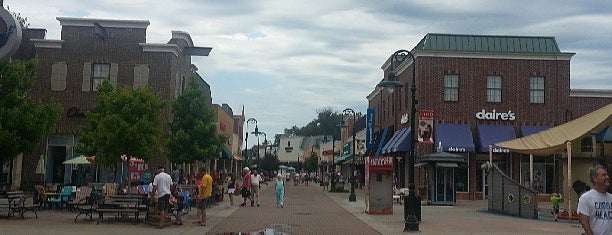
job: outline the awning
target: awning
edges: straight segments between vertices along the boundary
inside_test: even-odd
[[[515,129],[511,126],[484,125],[477,125],[479,135],[478,142],[477,152],[482,153],[489,153],[489,145],[493,145],[493,153],[508,153],[509,149],[499,147],[494,144],[505,141],[512,140],[516,138]]]
[[[386,154],[398,152],[409,152],[411,149],[411,142],[410,144],[411,136],[411,129],[409,126],[408,128],[404,128],[394,133],[393,137],[390,139],[388,143],[384,146],[382,150],[382,154]]]
[[[233,154],[232,156],[231,150],[230,152],[228,148],[227,150],[227,147],[223,145],[222,148],[221,154],[219,159],[224,159],[229,160],[233,159]]]
[[[612,127],[608,127],[602,131],[598,134],[597,133],[596,140],[597,142],[601,142],[612,143]]]
[[[385,127],[382,133],[381,138],[379,138],[377,151],[376,152],[374,156],[376,157],[380,156],[381,153],[385,143],[386,143],[387,138],[389,130],[389,127]]]
[[[514,140],[497,143],[498,146],[510,149],[517,152],[542,156],[545,156],[557,153],[566,149],[566,144],[569,140],[573,142],[582,137],[591,133],[598,133],[611,126],[612,126],[612,103],[602,108],[559,126],[554,127],[536,134]]]
[[[550,126],[522,126],[521,129],[521,137],[523,137],[531,135],[551,128]]]
[[[437,144],[441,143],[442,151],[449,152],[473,152],[475,148],[471,130],[469,125],[465,124],[436,124],[435,133],[435,143]]]
[[[334,161],[335,164],[339,164],[345,161],[349,160],[353,158],[353,155],[351,154],[347,154],[347,155],[340,157]]]
[[[458,164],[456,163],[450,163],[442,162],[438,162],[437,164],[436,162],[436,167],[454,168],[458,168]]]

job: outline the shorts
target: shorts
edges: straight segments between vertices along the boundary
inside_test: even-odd
[[[259,185],[252,184],[251,187],[251,194],[258,194],[259,189]]]
[[[199,199],[199,202],[197,208],[201,210],[205,210],[207,206],[208,202],[208,199],[210,198],[207,198],[203,199]]]
[[[169,210],[170,206],[170,201],[169,203],[170,195],[171,194],[165,194],[165,195],[159,198],[157,198],[157,210],[160,211]]]
[[[229,188],[227,192],[229,194],[234,194],[235,192],[235,188]]]

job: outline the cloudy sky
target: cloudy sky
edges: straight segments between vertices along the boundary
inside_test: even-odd
[[[555,36],[561,51],[576,53],[571,62],[571,88],[612,89],[612,1],[580,1],[560,0],[556,1],[520,0],[504,1],[470,0],[370,1],[366,0],[240,1],[191,0],[187,1],[129,0],[5,0],[4,5],[28,18],[31,28],[47,28],[47,39],[60,39],[60,26],[55,17],[76,17],[148,20],[147,43],[165,43],[170,39],[172,29],[189,32],[195,45],[214,48],[208,57],[194,57],[192,62],[199,68],[199,72],[211,86],[213,103],[228,103],[238,114],[244,105],[247,118],[257,118],[260,130],[272,135],[294,125],[303,126],[316,117],[317,110],[327,107],[340,112],[348,106],[363,113],[367,107],[367,96],[383,76],[380,67],[393,52],[399,49],[411,49],[428,33],[545,36]]]

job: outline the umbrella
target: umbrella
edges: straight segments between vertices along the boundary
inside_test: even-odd
[[[294,167],[288,167],[287,170],[292,171],[296,170],[295,169]]]
[[[40,155],[40,157],[36,168],[35,173],[38,174],[44,175],[46,171],[45,166],[45,159],[43,155]]]
[[[86,156],[82,155],[81,156],[73,158],[69,160],[63,162],[63,164],[90,164],[90,162],[87,158]]]

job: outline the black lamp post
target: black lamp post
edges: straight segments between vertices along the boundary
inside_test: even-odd
[[[411,115],[410,119],[411,125],[411,136],[410,140],[411,146],[411,151],[408,157],[408,167],[410,171],[408,181],[409,194],[404,197],[404,210],[405,224],[404,231],[419,231],[419,226],[417,218],[417,214],[420,214],[421,209],[416,195],[414,179],[414,167],[416,152],[416,132],[417,124],[415,118],[417,109],[416,106],[418,102],[416,98],[416,63],[414,55],[410,51],[404,50],[398,50],[391,56],[391,71],[387,74],[388,79],[380,82],[377,86],[385,88],[404,87],[403,83],[397,81],[395,72],[394,63],[395,61],[402,62],[409,58],[411,58],[413,62],[412,67],[413,67],[412,82],[410,90],[411,90]],[[405,161],[402,161],[402,170],[405,171]]]
[[[248,124],[251,123],[255,123],[257,126],[257,120],[253,118],[249,118],[246,122],[245,142],[245,150],[244,155],[245,155],[243,160],[246,162],[248,154],[247,152],[248,150]]]
[[[260,141],[259,136],[262,135],[263,132],[260,132],[258,128],[257,124],[256,122],[256,126],[254,131],[252,132],[250,132],[256,136],[257,136],[257,148],[256,163],[257,167],[255,168],[259,169],[260,157]]]
[[[353,137],[352,142],[352,151],[353,159],[351,165],[350,180],[351,178],[350,184],[351,182],[351,191],[349,197],[349,202],[354,202],[356,201],[355,188],[355,178],[354,174],[355,166],[355,161],[356,157],[355,152],[355,142],[356,134],[355,130],[356,114],[354,110],[350,108],[345,108],[347,109],[343,110],[343,114],[352,114],[353,116],[352,137]]]

